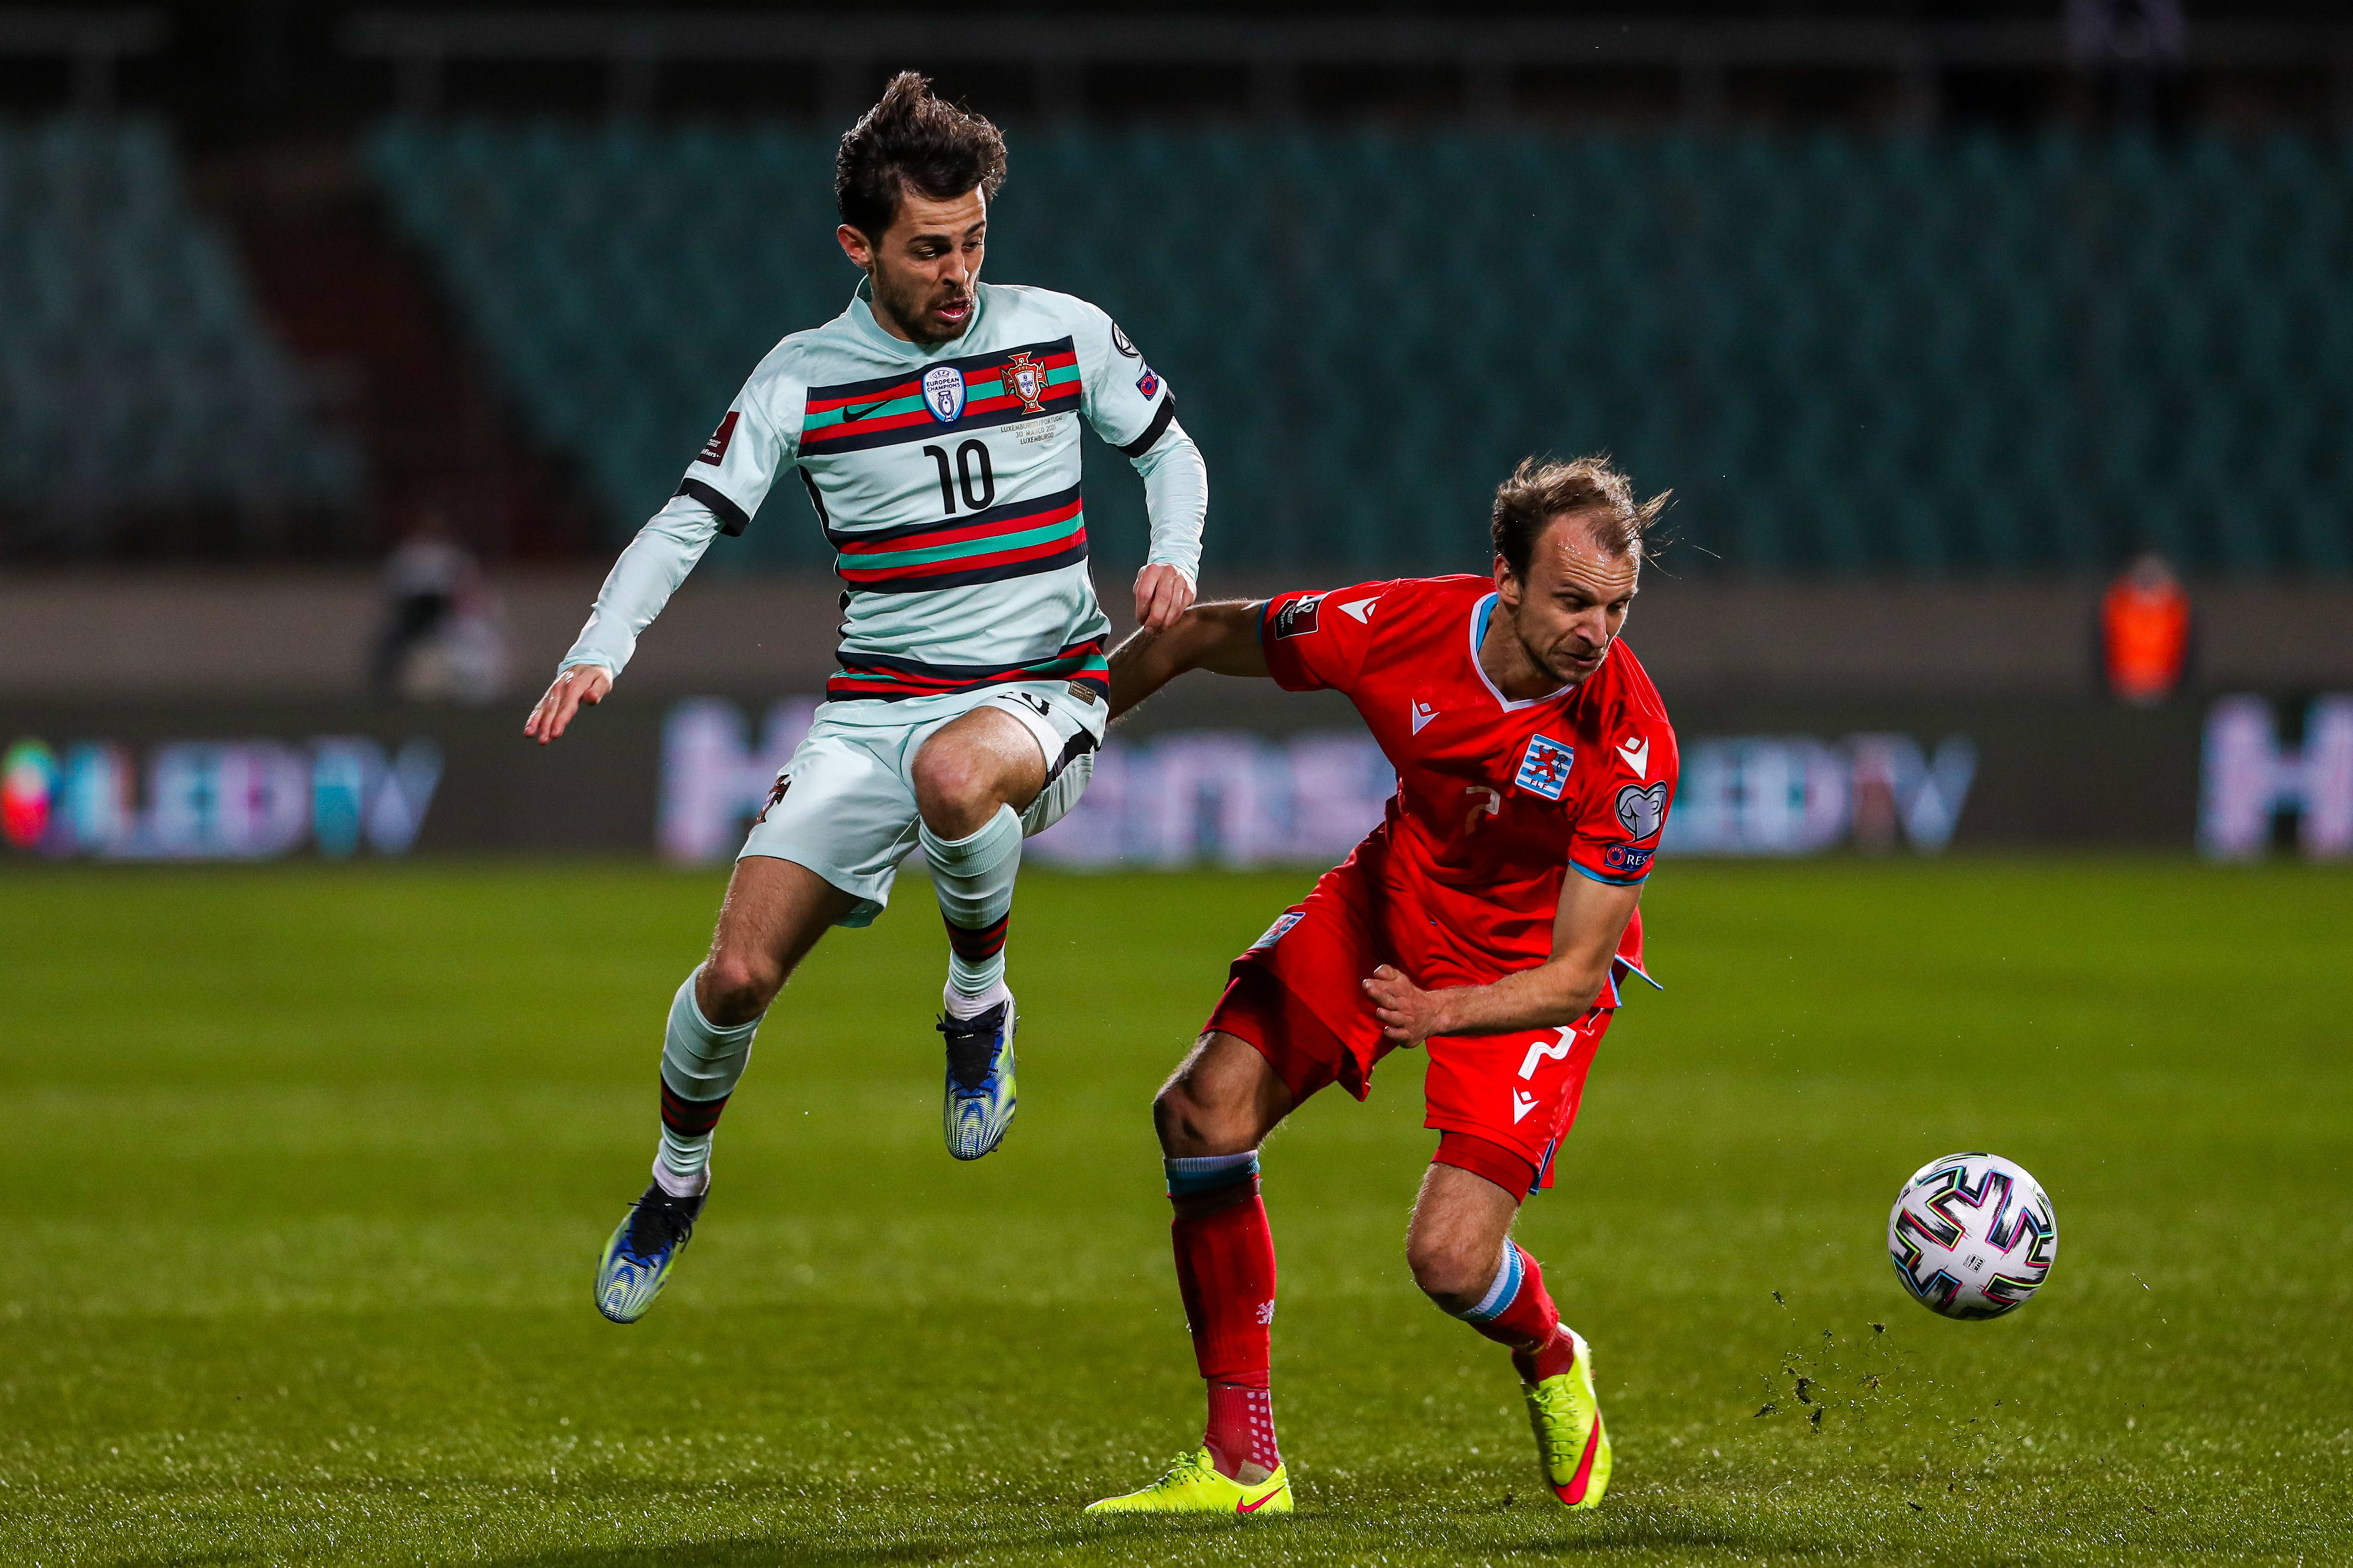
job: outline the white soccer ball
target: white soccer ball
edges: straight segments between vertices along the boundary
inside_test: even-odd
[[[1982,1152],[1948,1155],[1925,1165],[1903,1185],[1889,1218],[1888,1245],[1894,1268],[1916,1300],[1941,1315],[1963,1321],[2003,1316],[2025,1301],[2045,1281],[2056,1251],[2055,1218],[2050,1198],[2031,1175],[2013,1162]]]

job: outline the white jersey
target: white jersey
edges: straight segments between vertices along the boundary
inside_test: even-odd
[[[968,329],[950,343],[923,346],[892,336],[877,323],[863,283],[848,309],[828,324],[786,337],[760,363],[665,507],[617,563],[565,665],[602,664],[618,672],[641,631],[716,531],[742,533],[782,473],[797,468],[835,552],[845,613],[829,700],[894,702],[1019,680],[1064,679],[1107,695],[1106,622],[1087,572],[1079,419],[1127,455],[1145,479],[1154,561],[1196,575],[1207,479],[1198,451],[1174,418],[1174,394],[1103,311],[1068,294],[981,283]]]

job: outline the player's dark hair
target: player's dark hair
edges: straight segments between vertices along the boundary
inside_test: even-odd
[[[1669,503],[1671,490],[1637,502],[1630,479],[1613,466],[1605,454],[1567,460],[1525,458],[1494,494],[1491,529],[1493,547],[1516,578],[1525,579],[1534,546],[1553,520],[1572,516],[1586,520],[1601,547],[1611,555],[1641,557],[1646,535]]]
[[[987,118],[933,96],[926,77],[906,70],[892,78],[880,100],[842,137],[837,155],[835,188],[841,221],[877,242],[894,221],[904,192],[909,188],[932,200],[947,200],[978,189],[992,202],[1006,178],[1006,153],[1002,133]]]

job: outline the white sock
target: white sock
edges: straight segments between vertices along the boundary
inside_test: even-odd
[[[1002,1003],[1010,1003],[1012,995],[1001,974],[987,989],[977,995],[967,995],[957,990],[952,982],[944,986],[943,994],[944,1007],[950,1016],[963,1021],[974,1018]]]

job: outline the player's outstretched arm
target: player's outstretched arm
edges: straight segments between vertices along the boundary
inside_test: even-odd
[[[562,669],[525,721],[524,733],[544,745],[563,734],[579,708],[597,705],[611,691],[612,673],[602,666],[582,665]]]
[[[1416,1044],[1434,1035],[1473,1036],[1571,1025],[1591,1008],[1605,985],[1620,939],[1639,900],[1641,888],[1599,883],[1572,871],[1565,879],[1556,921],[1553,953],[1546,963],[1487,985],[1422,991],[1391,966],[1382,965],[1363,984],[1387,1034],[1392,1039]]]
[[[1258,636],[1264,601],[1222,601],[1191,605],[1163,632],[1142,627],[1116,648],[1110,658],[1112,719],[1118,719],[1176,676],[1196,668],[1227,675],[1265,677],[1271,675]]]

